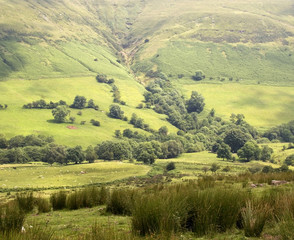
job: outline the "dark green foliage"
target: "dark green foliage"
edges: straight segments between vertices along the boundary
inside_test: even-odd
[[[66,117],[70,114],[70,110],[68,110],[66,106],[58,106],[58,107],[52,110],[52,114],[54,118],[54,120],[58,123],[62,123],[66,121]]]
[[[69,106],[72,108],[81,109],[82,109],[86,107],[86,103],[87,101],[85,97],[83,96],[79,96],[77,95],[74,100],[73,104]]]
[[[44,150],[45,154],[44,155],[44,162],[47,162],[52,165],[55,161],[56,162],[60,164],[67,164],[67,152],[65,147],[61,145],[51,144],[49,144]]]
[[[93,126],[100,126],[100,121],[92,119],[91,119],[90,123],[91,122]]]
[[[142,151],[144,152],[140,152],[137,156],[136,158],[138,162],[139,161],[144,162],[144,164],[153,164],[155,161],[155,155],[151,153],[150,153],[147,151]]]
[[[76,118],[74,117],[70,117],[69,119],[71,123],[74,123]]]
[[[288,165],[289,166],[294,166],[294,154],[289,155],[287,158],[286,158],[284,163]]]
[[[194,112],[199,113],[203,111],[205,105],[203,96],[195,91],[192,91],[191,98],[187,101],[186,106],[187,104],[187,109],[188,113]]]
[[[6,104],[0,104],[0,110],[4,110],[8,108],[8,105]]]
[[[262,147],[260,155],[260,159],[263,161],[269,161],[271,158],[272,152],[273,154],[273,149],[266,145]]]
[[[97,155],[93,147],[91,145],[89,146],[88,147],[85,152],[85,158],[89,163],[93,163],[96,158],[97,160]]]
[[[210,166],[212,167],[209,169],[213,172],[216,172],[219,168],[220,170],[220,166],[218,164],[214,163]]]
[[[224,138],[224,142],[230,146],[232,151],[232,152],[236,153],[240,148],[244,146],[247,141],[251,140],[251,136],[249,134],[245,133],[239,129],[238,128],[234,128],[236,129],[229,130],[226,134]]]
[[[111,194],[109,199],[107,202],[107,206],[106,211],[116,215],[129,215],[132,213],[132,209],[134,204],[136,195],[136,191],[135,190],[123,189],[114,189]]]
[[[107,77],[107,76],[102,74],[98,74],[96,77],[96,80],[101,83],[107,83],[108,82]]]
[[[0,149],[4,149],[8,147],[8,141],[5,137],[4,135],[0,134]]]
[[[199,70],[197,71],[196,71],[194,76],[192,76],[192,79],[196,81],[199,81],[205,79],[205,75],[204,75],[203,71]]]
[[[66,156],[67,162],[74,162],[75,164],[82,163],[85,159],[85,157],[81,146],[75,146],[77,147],[69,148],[66,150]]]
[[[93,108],[91,109],[99,110],[99,106],[94,103],[93,99],[90,99],[88,102],[87,108]]]
[[[176,167],[174,162],[171,162],[166,165],[166,170],[169,171],[174,170]]]
[[[1,207],[0,205],[0,234],[7,234],[14,231],[20,231],[25,219],[25,216],[24,212],[20,210],[18,204],[15,202],[10,202]]]
[[[109,109],[109,111],[108,116],[112,118],[121,119],[125,118],[124,117],[124,113],[121,109],[119,105],[111,105]]]
[[[19,209],[25,213],[31,212],[33,209],[34,208],[35,200],[33,196],[33,192],[29,192],[27,193],[18,193],[16,196],[16,201],[19,207]]]
[[[50,196],[50,201],[53,208],[53,210],[60,210],[66,208],[66,198],[67,196],[66,192],[62,191],[55,193]]]
[[[165,126],[163,126],[159,128],[158,132],[160,135],[167,136],[168,134],[168,128]]]
[[[182,143],[174,140],[169,140],[171,141],[164,142],[162,145],[162,150],[163,158],[174,158],[178,156],[184,152],[183,146]]]
[[[259,147],[256,143],[257,142],[249,141],[245,143],[245,144],[242,148],[238,150],[237,155],[238,153],[239,158],[244,159],[247,161],[255,160],[259,160],[261,151]]]
[[[66,102],[62,100],[61,100],[58,102],[54,102],[50,101],[48,104],[45,100],[41,99],[41,100],[34,101],[31,103],[30,103],[23,105],[23,108],[26,109],[53,109],[58,107],[59,106],[66,105]]]
[[[232,158],[231,150],[230,146],[224,143],[222,143],[218,148],[217,153],[217,157],[219,158],[223,158],[223,160],[226,159],[228,160]]]
[[[97,144],[96,150],[97,156],[98,154],[99,159],[110,160],[127,160],[132,158],[132,149],[130,145],[127,141],[121,141],[117,142],[111,141],[105,141],[98,145]]]
[[[278,126],[271,129],[264,134],[264,136],[271,140],[277,139],[281,141],[282,142],[294,142],[294,121],[290,121],[289,123]]]
[[[24,147],[26,145],[25,138],[23,135],[18,135],[14,137],[12,137],[9,141],[9,148],[13,148]]]

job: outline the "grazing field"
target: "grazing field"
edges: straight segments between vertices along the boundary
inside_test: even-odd
[[[127,122],[110,118],[106,115],[109,110],[109,106],[113,103],[111,88],[106,84],[97,83],[94,77],[80,77],[78,78],[46,79],[27,81],[9,80],[11,81],[0,82],[0,103],[6,103],[8,106],[7,110],[0,112],[0,120],[1,133],[9,137],[21,134],[42,134],[54,136],[57,143],[71,146],[80,145],[84,147],[90,145],[94,145],[105,140],[112,139],[117,128],[121,130],[134,127]],[[176,128],[171,125],[166,121],[164,116],[156,113],[149,109],[140,110],[135,108],[140,102],[142,98],[143,87],[134,82],[133,80],[127,78],[117,80],[116,84],[121,91],[122,99],[127,102],[127,106],[120,106],[130,120],[132,113],[135,113],[154,129],[157,130],[162,126],[166,125],[170,132],[175,132]],[[30,102],[42,99],[48,101],[46,102],[64,100],[68,105],[72,104],[76,95],[86,96],[87,100],[93,99],[95,103],[99,105],[99,112],[92,109],[83,109],[81,116],[77,115],[79,110],[75,109],[71,109],[71,116],[76,118],[74,125],[68,122],[59,124],[52,122],[53,118],[51,110],[41,109],[23,109],[22,106]],[[92,126],[90,122],[91,118],[100,121],[101,127]],[[78,129],[68,129],[69,124],[74,126]],[[80,121],[86,121],[86,125],[80,125]]]
[[[129,163],[117,162],[100,162],[98,163],[62,166],[34,165],[11,165],[8,167],[0,166],[0,189],[12,189],[10,190],[24,189],[51,188],[51,189],[63,187],[76,187],[85,185],[89,185],[97,183],[107,183],[135,176],[145,176],[152,167],[145,165],[137,165]]]
[[[281,87],[257,85],[246,85],[235,83],[214,84],[202,83],[199,84],[190,82],[179,86],[182,90],[185,96],[187,97],[191,95],[191,91],[196,91],[200,93],[204,96],[206,104],[205,108],[208,111],[213,108],[216,110],[216,114],[223,117],[224,117],[227,121],[232,113],[238,114],[240,113],[244,115],[247,122],[252,125],[261,129],[266,129],[293,120],[294,116],[294,87]]]

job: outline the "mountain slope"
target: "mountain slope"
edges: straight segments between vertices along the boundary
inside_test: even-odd
[[[293,0],[262,0],[258,1],[252,0],[213,0],[209,1],[199,0],[57,0],[0,0],[0,104],[9,104],[8,109],[0,112],[0,131],[10,137],[17,134],[41,133],[54,135],[59,143],[71,145],[81,144],[86,145],[113,138],[114,130],[133,127],[122,121],[108,118],[105,113],[113,102],[111,87],[96,82],[95,77],[98,73],[106,74],[108,78],[114,78],[121,95],[121,100],[128,104],[122,107],[129,119],[134,112],[155,130],[165,124],[172,133],[178,130],[168,123],[165,115],[155,113],[150,109],[136,109],[137,105],[143,101],[144,86],[155,77],[159,75],[168,78],[185,97],[189,97],[192,90],[200,91],[207,99],[205,114],[213,107],[220,116],[228,119],[231,113],[243,113],[251,124],[261,128],[267,128],[293,119],[294,53],[294,7]],[[51,122],[52,115],[50,110],[23,110],[22,105],[42,98],[48,101],[66,100],[70,104],[76,95],[84,95],[88,99],[93,98],[100,107],[101,112],[84,111],[83,117],[76,116],[76,112],[71,113],[78,119],[74,125],[80,130],[74,131],[66,129],[67,124],[56,125]],[[80,127],[79,122],[83,120],[88,122],[93,118],[101,120],[101,127],[97,128],[88,124]],[[200,83],[191,79],[196,70],[202,70],[206,76]],[[236,89],[233,99],[230,94],[232,89]],[[260,94],[264,96],[261,100],[256,101]],[[272,103],[273,97],[280,100]]]

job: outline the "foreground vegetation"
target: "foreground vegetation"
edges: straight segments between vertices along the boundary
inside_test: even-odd
[[[50,199],[27,193],[17,194],[15,200],[9,202],[1,207],[1,219],[0,230],[4,236],[18,237],[25,240],[33,234],[40,236],[44,233],[43,239],[65,239],[70,236],[79,239],[101,239],[102,235],[106,239],[140,239],[139,235],[145,239],[182,239],[180,235],[186,239],[201,237],[212,239],[218,239],[219,234],[235,239],[242,239],[242,236],[251,237],[278,237],[282,239],[291,239],[293,232],[293,185],[287,181],[293,181],[293,174],[283,173],[268,174],[260,173],[252,174],[248,173],[234,176],[225,176],[221,175],[205,176],[196,181],[191,181],[169,185],[152,184],[142,188],[127,187],[110,189],[106,188],[89,187],[84,189],[67,192],[61,191],[51,194]],[[272,187],[272,179],[280,179],[284,185]],[[250,188],[250,182],[258,183],[260,187]],[[24,225],[27,232],[18,233]],[[85,219],[81,219],[82,216],[89,216]]]

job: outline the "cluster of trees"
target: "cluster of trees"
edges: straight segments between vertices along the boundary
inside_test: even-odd
[[[268,138],[270,140],[278,140],[282,142],[294,142],[294,121],[290,121],[289,123],[278,126],[271,129],[264,134],[264,137]]]
[[[65,106],[67,105],[65,101],[61,100],[57,102],[52,102],[51,100],[48,104],[45,100],[41,99],[40,100],[34,101],[30,103],[23,105],[23,108],[26,109],[53,109],[59,106]]]
[[[96,76],[96,80],[100,83],[112,84],[116,81],[113,79],[109,79],[108,80],[107,75],[101,74],[99,74]]]
[[[72,148],[59,145],[55,144],[53,137],[48,137],[41,135],[27,135],[29,136],[18,135],[10,139],[6,139],[3,135],[0,135],[0,164],[11,163],[25,163],[33,161],[40,162],[45,162],[49,164],[57,163],[61,164],[76,163],[76,164],[81,163],[86,160],[92,163],[97,157],[96,153],[91,145],[84,152],[81,146],[72,147]]]
[[[30,103],[23,105],[23,108],[28,109],[53,109],[58,107],[59,106],[67,106],[67,104],[65,101],[61,100],[57,102],[52,102],[51,100],[48,104],[45,100],[41,99],[41,100],[34,101]],[[87,108],[92,108],[96,110],[99,110],[99,106],[94,103],[93,99],[90,99],[87,104],[87,99],[83,96],[76,96],[73,102],[74,103],[70,105],[70,108],[82,109]]]
[[[99,106],[94,103],[93,99],[90,99],[87,103],[87,99],[83,96],[79,96],[77,95],[74,100],[73,104],[70,105],[70,108],[81,109],[87,108],[91,108],[97,110],[99,110]]]
[[[6,104],[0,104],[0,110],[4,110],[8,108],[8,105]]]
[[[140,118],[134,113],[133,113],[129,123],[133,125],[134,127],[142,129],[149,132],[154,132],[154,130],[150,129],[150,128],[149,124],[144,123],[144,119]]]
[[[172,87],[171,83],[167,80],[160,79],[156,79],[146,87],[147,92],[144,93],[145,101],[147,107],[152,107],[157,113],[164,114],[168,116],[167,120],[173,125],[181,130],[186,131],[196,129],[202,124],[198,120],[198,113],[202,112],[205,105],[204,99],[201,95],[194,91],[192,94],[190,99],[186,101],[182,95],[178,91]]]
[[[126,102],[122,101],[121,100],[121,95],[119,89],[115,84],[115,80],[113,78],[109,79],[108,80],[107,75],[102,74],[98,74],[96,77],[96,80],[100,83],[105,83],[111,85],[113,94],[113,101],[114,103],[118,103],[122,105],[126,105]]]
[[[149,141],[139,142],[132,140],[121,140],[119,141],[106,141],[99,144],[95,147],[96,153],[100,159],[111,160],[122,160],[129,159],[127,160],[135,159],[142,162],[146,164],[150,164],[154,163],[155,159],[158,158],[163,159],[174,158],[178,156],[184,152],[184,148],[181,142],[175,140],[171,140],[161,143],[160,141],[154,140]]]

